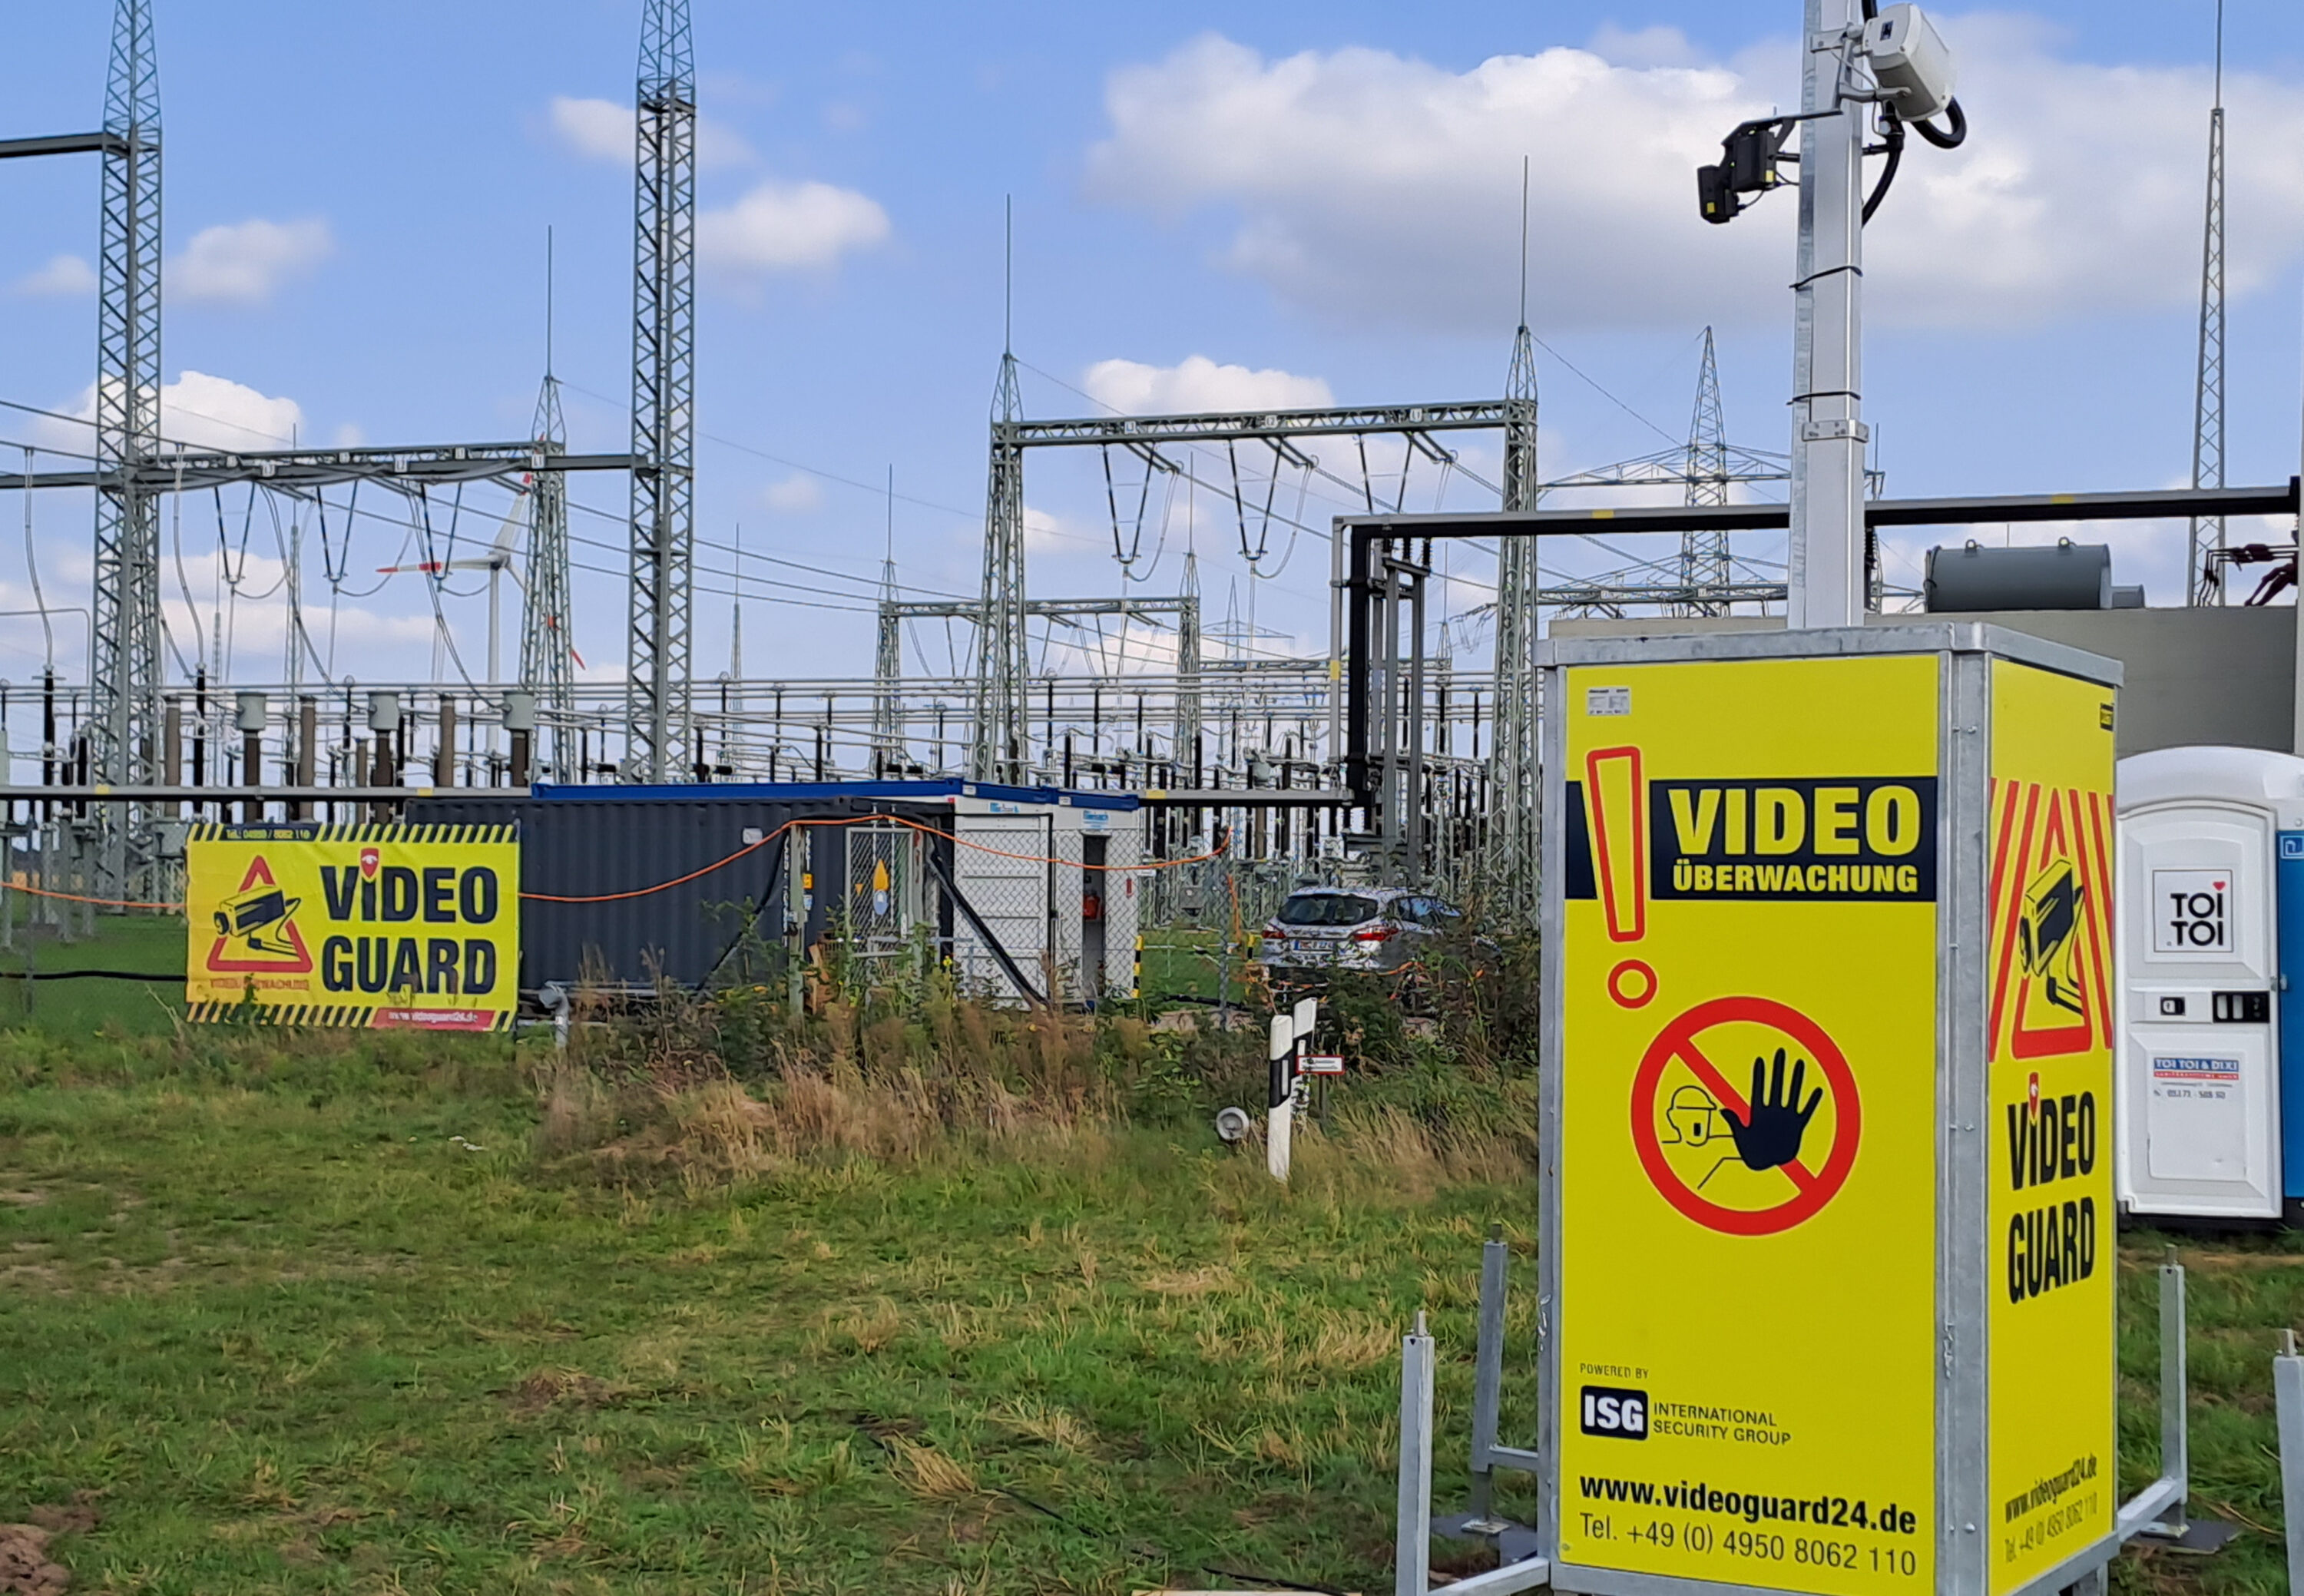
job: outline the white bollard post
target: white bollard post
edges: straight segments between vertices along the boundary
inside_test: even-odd
[[[2274,1359],[2274,1365],[2287,1561],[2291,1591],[2304,1591],[2304,1357],[2299,1356],[2293,1330],[2283,1331],[2283,1350]]]
[[[1433,1346],[1424,1311],[1419,1310],[1414,1331],[1403,1340],[1395,1558],[1395,1596],[1426,1596],[1428,1587],[1431,1518],[1432,1431],[1434,1410]]]
[[[1294,1031],[1292,1016],[1285,1013],[1275,1014],[1270,1023],[1269,1062],[1269,1087],[1267,1096],[1267,1170],[1273,1178],[1284,1184],[1289,1178],[1292,1149],[1294,1089],[1292,1066]]]

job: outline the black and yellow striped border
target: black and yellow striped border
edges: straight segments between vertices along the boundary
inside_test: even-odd
[[[258,1024],[330,1028],[377,1028],[376,1016],[385,1010],[406,1010],[407,1004],[292,1004],[271,1005],[200,1000],[187,1005],[187,1018],[195,1023],[215,1023],[236,1021]],[[510,1011],[493,1014],[488,1031],[504,1031],[511,1029],[513,1016]],[[391,1029],[464,1031],[464,1028],[432,1027],[402,1023]],[[464,1033],[479,1034],[477,1029]]]
[[[312,822],[269,824],[235,824],[205,820],[192,824],[187,834],[188,840],[196,842],[252,841],[436,845],[513,844],[519,841],[518,822],[445,824],[385,822],[347,824],[326,824]]]

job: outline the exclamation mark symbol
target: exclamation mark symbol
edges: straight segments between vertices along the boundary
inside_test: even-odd
[[[1640,752],[1636,746],[1597,750],[1588,754],[1586,791],[1589,827],[1597,850],[1596,872],[1610,938],[1618,942],[1638,941],[1644,937],[1648,844]]]

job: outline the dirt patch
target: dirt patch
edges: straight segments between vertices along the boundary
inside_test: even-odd
[[[32,1189],[17,1190],[0,1190],[0,1205],[28,1207],[44,1204],[47,1200],[47,1192]]]
[[[511,1403],[518,1412],[535,1413],[563,1405],[591,1409],[607,1405],[621,1397],[623,1388],[576,1369],[539,1370],[522,1380],[510,1393]]]
[[[2179,1261],[2189,1269],[2244,1270],[2304,1268],[2304,1254],[2262,1252],[2188,1252],[2180,1254]]]
[[[1194,1269],[1167,1272],[1143,1277],[1136,1282],[1141,1290],[1156,1295],[1173,1296],[1197,1296],[1216,1292],[1228,1292],[1237,1288],[1239,1282],[1230,1267],[1211,1263]]]
[[[47,1554],[53,1532],[34,1524],[0,1524],[0,1596],[58,1596],[69,1588],[72,1577],[68,1569],[50,1559]]]
[[[0,1281],[11,1287],[28,1291],[38,1289],[55,1295],[69,1295],[70,1287],[62,1270],[54,1265],[42,1263],[16,1263],[0,1267]]]
[[[86,1489],[74,1492],[67,1504],[36,1506],[27,1515],[34,1524],[53,1533],[83,1533],[94,1529],[101,1521],[101,1515],[95,1504],[103,1493],[96,1490]]]

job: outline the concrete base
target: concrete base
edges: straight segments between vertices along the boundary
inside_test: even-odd
[[[1514,1564],[1536,1556],[1538,1550],[1537,1532],[1531,1527],[1500,1518],[1481,1521],[1467,1512],[1433,1521],[1434,1538],[1455,1541],[1483,1541],[1496,1548],[1501,1564]],[[1501,1532],[1470,1528],[1475,1524],[1503,1523]]]
[[[2187,1521],[2183,1532],[2176,1536],[2166,1536],[2147,1529],[2138,1536],[2135,1543],[2153,1546],[2173,1555],[2205,1557],[2214,1555],[2241,1533],[2240,1526],[2219,1520],[2191,1518]]]

